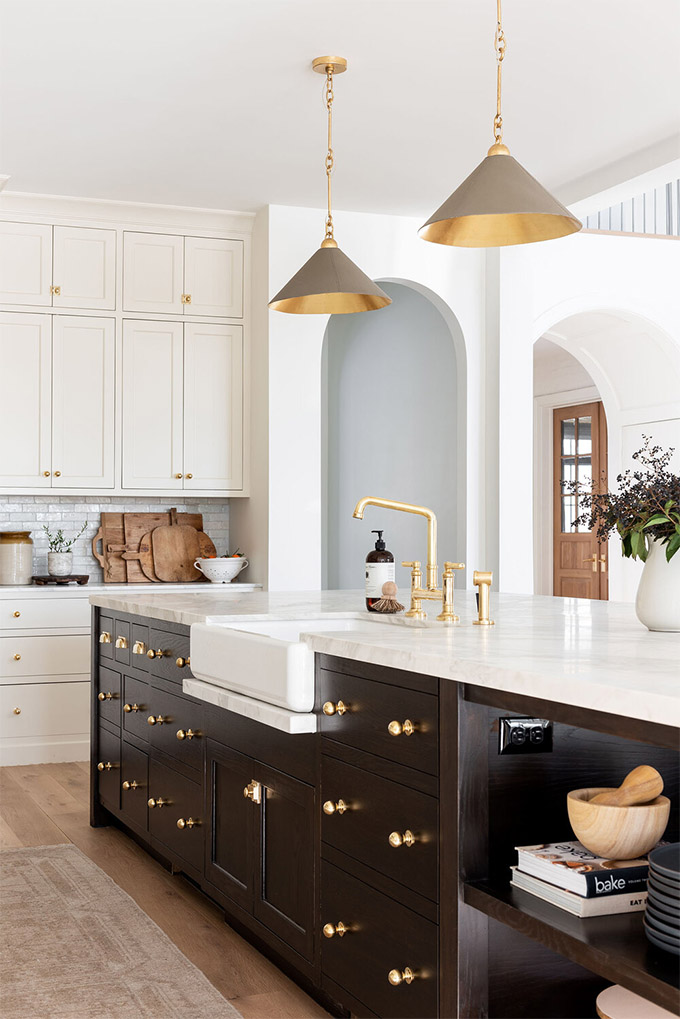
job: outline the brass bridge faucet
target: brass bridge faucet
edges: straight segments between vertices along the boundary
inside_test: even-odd
[[[437,523],[435,513],[426,507],[374,497],[364,497],[358,501],[352,515],[358,519],[363,519],[364,511],[368,505],[424,516],[428,524],[428,543],[426,571],[426,586],[422,587],[422,570],[420,561],[402,562],[403,566],[411,568],[411,606],[404,616],[420,620],[426,619],[426,614],[422,609],[421,600],[442,600],[442,611],[437,619],[445,623],[457,623],[459,618],[454,612],[453,596],[454,590],[454,570],[464,568],[464,563],[445,562],[441,590],[438,585],[437,546]]]

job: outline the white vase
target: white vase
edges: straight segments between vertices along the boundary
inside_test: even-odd
[[[675,554],[669,563],[666,559],[666,545],[654,539],[650,539],[648,556],[643,568],[636,599],[636,613],[640,621],[652,631],[660,631],[675,632],[680,631],[680,551]]]
[[[47,561],[48,559],[48,575],[56,577],[69,576],[72,572],[73,552],[48,552]]]

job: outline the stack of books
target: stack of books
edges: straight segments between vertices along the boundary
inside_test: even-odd
[[[577,841],[518,847],[518,865],[511,868],[511,884],[580,917],[588,917],[645,910],[647,895],[648,858],[625,861],[606,860],[591,853]]]

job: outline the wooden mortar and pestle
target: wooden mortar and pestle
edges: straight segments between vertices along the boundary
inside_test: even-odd
[[[592,788],[575,790],[567,794],[567,806],[570,823],[578,840],[591,852],[606,859],[617,860],[630,860],[643,856],[653,848],[661,838],[667,825],[670,811],[670,799],[661,795],[664,785],[663,780],[656,768],[642,764],[631,771],[618,788]]]

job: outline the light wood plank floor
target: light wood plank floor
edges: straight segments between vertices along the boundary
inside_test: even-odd
[[[180,875],[171,875],[123,833],[113,827],[93,829],[89,825],[88,789],[89,777],[87,762],[0,768],[0,849],[66,843],[75,844],[125,890],[228,1000],[248,1019],[315,1019],[329,1015],[225,923],[222,912]]]

